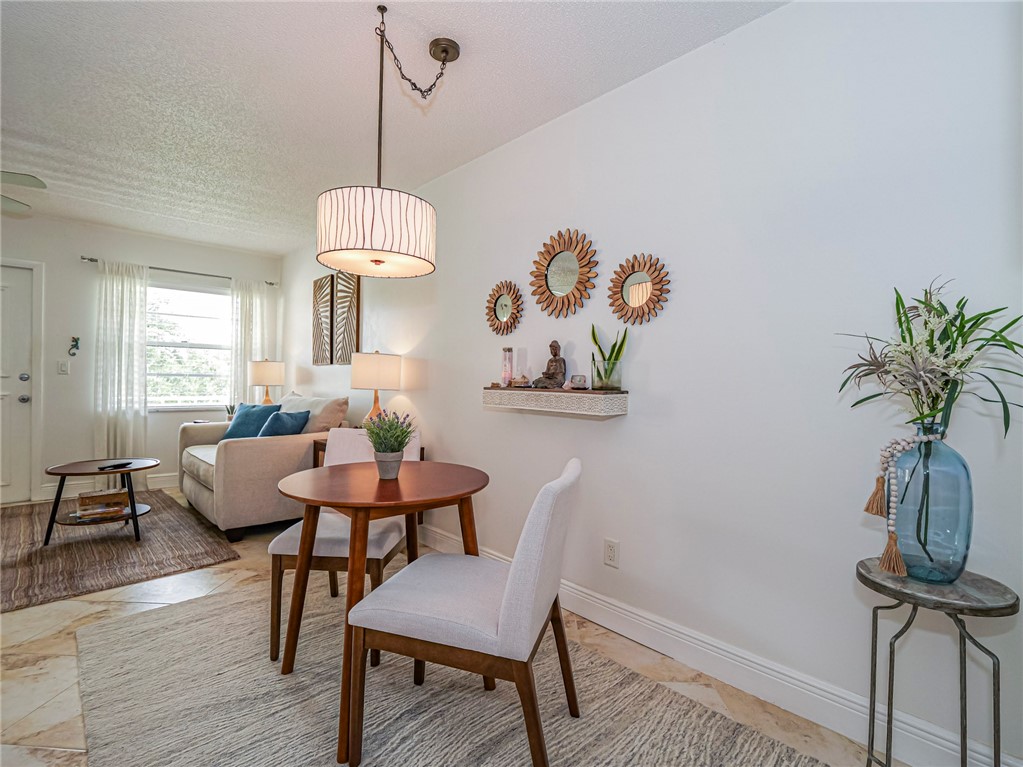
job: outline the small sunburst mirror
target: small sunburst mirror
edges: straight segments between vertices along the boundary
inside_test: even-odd
[[[613,275],[609,289],[609,298],[611,307],[620,320],[630,324],[643,323],[653,319],[662,308],[670,291],[667,268],[655,257],[641,253],[622,263]]]
[[[492,331],[499,335],[507,335],[515,329],[522,315],[522,309],[523,305],[521,293],[516,285],[509,281],[502,281],[497,284],[489,295],[486,306],[486,317]]]

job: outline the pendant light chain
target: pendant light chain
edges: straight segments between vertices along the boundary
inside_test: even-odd
[[[446,54],[440,64],[440,69],[431,85],[424,89],[406,75],[390,41],[386,36],[386,25],[383,19],[383,12],[381,12],[381,22],[374,32],[381,38],[382,47],[381,52],[384,44],[390,52],[401,79],[408,83],[413,91],[419,93],[423,100],[427,100],[436,87],[439,81],[444,75],[447,64]]]

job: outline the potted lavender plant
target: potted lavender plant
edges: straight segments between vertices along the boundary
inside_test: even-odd
[[[415,425],[410,415],[382,410],[379,414],[365,421],[364,427],[374,448],[379,479],[396,479],[399,473],[404,451],[416,429]]]
[[[928,582],[951,583],[964,571],[972,530],[972,489],[969,469],[961,456],[944,442],[953,408],[963,394],[1000,406],[1005,435],[1010,427],[1010,406],[1021,406],[1008,401],[995,378],[999,373],[1023,378],[1023,372],[1013,366],[1012,356],[1023,357],[1021,345],[1006,336],[1023,317],[995,324],[995,317],[1007,307],[969,314],[965,296],[950,309],[941,297],[945,285],[932,285],[910,306],[896,289],[895,308],[898,336],[888,341],[866,335],[867,349],[847,370],[840,392],[853,382],[858,387],[871,382],[882,390],[856,400],[852,407],[880,398],[896,399],[911,414],[907,423],[917,425],[918,434],[894,438],[881,449],[880,470],[865,511],[888,519],[888,544],[879,564],[882,570]],[[974,390],[974,384],[981,384],[987,397]]]

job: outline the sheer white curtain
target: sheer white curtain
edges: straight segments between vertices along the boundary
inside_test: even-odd
[[[235,403],[258,401],[253,399],[254,394],[247,379],[249,361],[261,360],[273,352],[269,347],[267,332],[268,287],[264,281],[249,281],[232,278],[231,283],[232,309],[232,338],[231,401]]]
[[[95,446],[97,458],[142,457],[146,455],[147,402],[146,395],[146,333],[147,311],[146,293],[148,268],[140,265],[100,261],[99,266],[100,280],[95,358]],[[137,490],[146,489],[144,473],[139,471],[133,478]]]

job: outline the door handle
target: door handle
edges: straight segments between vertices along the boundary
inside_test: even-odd
[[[29,395],[23,394],[18,397],[18,401],[21,403],[26,403],[30,402],[31,398]]]

